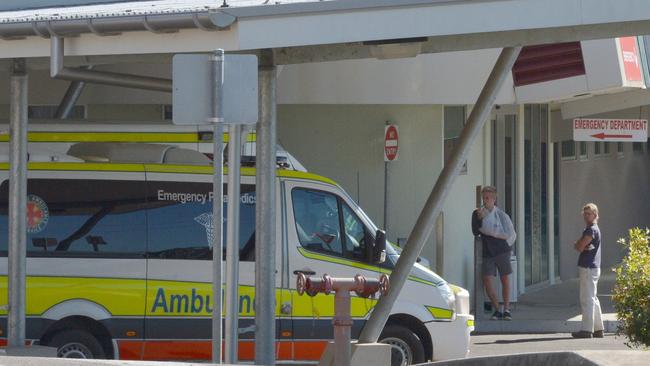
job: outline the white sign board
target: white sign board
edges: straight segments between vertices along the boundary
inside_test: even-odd
[[[398,156],[398,142],[399,138],[398,133],[398,125],[385,125],[385,136],[384,157],[384,161],[388,162],[397,160]]]
[[[212,111],[214,87],[213,63],[210,59],[212,55],[204,54],[180,54],[173,57],[173,94],[172,98],[173,106],[172,113],[173,123],[179,125],[195,125],[212,124]],[[223,93],[223,109],[224,123],[231,124],[255,124],[258,119],[258,61],[256,55],[225,55],[224,60]]]
[[[648,121],[641,119],[598,119],[581,118],[573,120],[573,137],[574,141],[600,141],[623,142],[646,142],[648,138]]]

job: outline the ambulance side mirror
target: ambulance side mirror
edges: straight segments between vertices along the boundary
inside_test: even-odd
[[[372,256],[371,254],[371,259],[373,263],[381,263],[385,262],[386,258],[386,235],[385,231],[381,230],[377,230],[375,237],[374,243],[371,250]]]

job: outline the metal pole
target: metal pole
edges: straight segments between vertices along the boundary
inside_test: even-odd
[[[225,346],[225,361],[228,365],[237,363],[238,357],[238,316],[239,311],[238,306],[239,298],[238,294],[239,276],[239,217],[240,183],[241,143],[241,125],[230,124],[229,129],[228,154],[228,180],[227,231],[226,274],[226,316],[225,325],[226,329]]]
[[[390,282],[394,289],[380,299],[363,329],[359,339],[359,343],[376,343],[387,320],[391,310],[410,272],[435,225],[435,220],[440,212],[445,199],[473,143],[483,127],[498,92],[511,69],[522,47],[509,47],[503,49],[476,103],[460,136],[458,143],[452,154],[447,165],[445,165],[410,235],[407,243],[390,277]]]
[[[51,42],[50,75],[52,78],[72,81],[78,81],[140,89],[151,90],[166,92],[172,92],[172,81],[167,79],[109,72],[97,71],[87,69],[75,68],[68,68],[64,67],[64,39],[59,37],[53,36]]]
[[[517,224],[516,228],[519,232],[516,242],[517,258],[517,280],[518,296],[525,292],[525,237],[524,233],[525,227],[525,195],[527,189],[525,185],[525,105],[519,105],[518,121],[516,131],[517,138],[516,147],[516,174],[517,178],[516,187],[517,197],[516,201],[517,205]]]
[[[387,233],[388,231],[388,201],[389,195],[388,191],[389,175],[389,162],[384,162],[384,187],[383,218],[383,223],[384,229]]]
[[[25,317],[26,299],[26,208],[27,186],[27,145],[28,80],[25,59],[15,59],[13,65],[10,86],[10,163],[9,190],[9,235],[8,258],[8,296],[9,300],[8,319],[8,347],[25,347],[26,321]]]
[[[276,234],[275,180],[276,176],[276,66],[260,67],[259,74],[260,96],[259,102],[260,108],[260,119],[257,125],[256,151],[256,236],[255,289],[256,293],[255,306],[255,363],[259,365],[275,365],[275,342],[276,338],[275,315],[275,310]]]
[[[224,51],[220,49],[214,52],[213,63],[213,79],[214,86],[212,114],[215,120],[213,138],[213,241],[212,245],[213,251],[213,270],[212,295],[213,301],[212,324],[212,363],[221,363],[222,357],[222,266],[223,255],[222,246],[223,200],[223,88],[223,71]]]
[[[55,113],[55,119],[68,119],[74,107],[82,93],[85,87],[86,83],[83,81],[75,81],[70,83],[70,84]],[[94,65],[84,66],[83,69],[88,70],[92,70],[94,67]]]
[[[336,349],[334,357],[334,365],[339,366],[350,366],[351,362],[351,328],[353,324],[350,314],[351,308],[350,292],[347,290],[337,290],[335,294],[335,315],[333,320],[334,330],[334,340]]]
[[[552,125],[550,107],[547,110],[547,134],[546,138],[547,144],[547,156],[546,160],[547,164],[547,205],[548,209],[547,216],[547,222],[548,254],[549,258],[548,273],[550,284],[555,284],[555,248],[554,244],[555,240],[555,229],[554,214],[555,210],[554,199],[555,194],[554,187],[554,144],[552,141]]]

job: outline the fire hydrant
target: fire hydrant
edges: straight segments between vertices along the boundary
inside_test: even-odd
[[[326,274],[321,277],[308,277],[299,272],[297,280],[297,291],[299,295],[306,294],[313,297],[320,293],[328,295],[332,292],[335,292],[335,315],[332,322],[334,327],[335,359],[335,365],[340,366],[349,366],[351,359],[351,329],[353,322],[350,314],[351,308],[350,292],[355,292],[357,296],[367,298],[374,296],[378,291],[382,297],[387,294],[389,290],[389,279],[387,275],[382,274],[379,279],[368,279],[358,274],[353,278],[333,278]]]

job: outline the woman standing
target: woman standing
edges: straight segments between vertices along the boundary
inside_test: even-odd
[[[574,245],[575,249],[580,253],[578,261],[578,265],[580,286],[580,302],[582,310],[582,328],[580,331],[571,333],[574,338],[602,338],[604,329],[600,304],[597,295],[597,285],[601,272],[601,234],[598,225],[598,207],[593,203],[588,203],[583,208],[582,214],[586,225],[581,237]]]

